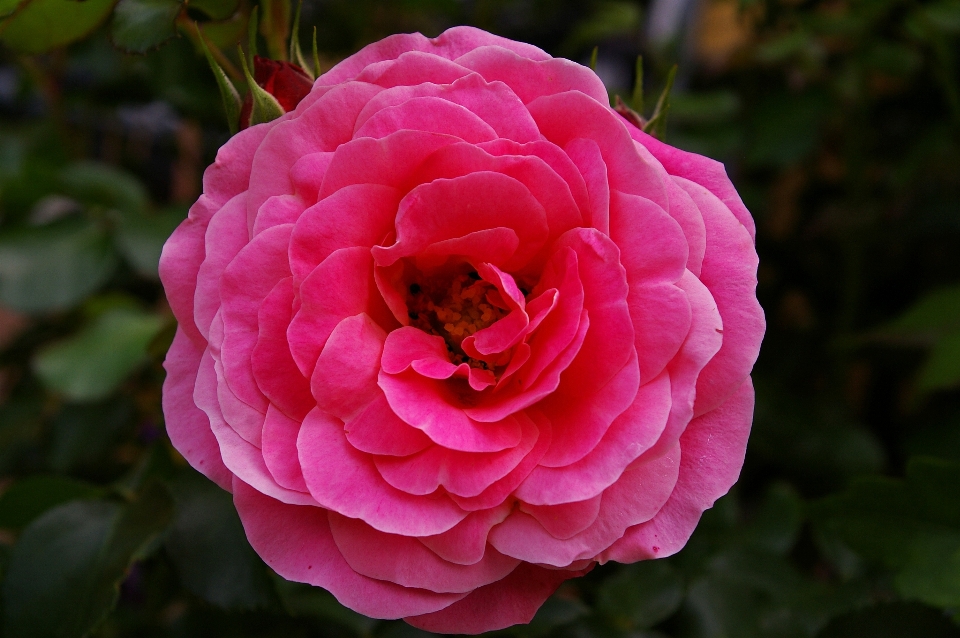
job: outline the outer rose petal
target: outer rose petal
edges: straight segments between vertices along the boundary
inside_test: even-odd
[[[415,627],[437,633],[453,633],[476,634],[530,622],[536,612],[546,599],[567,579],[584,575],[590,568],[577,571],[553,570],[522,562],[509,576],[497,582],[475,590],[460,601],[438,612],[412,617],[407,617],[403,619]]]
[[[203,351],[190,341],[183,329],[178,329],[164,363],[167,375],[163,385],[163,409],[166,420],[166,429],[174,446],[193,467],[225,489],[230,491],[232,482],[232,474],[224,465],[218,443],[211,430],[208,417],[196,404],[193,398],[194,388]]]
[[[253,547],[266,563],[284,578],[322,587],[332,593],[343,604],[363,614],[378,618],[394,619],[411,614],[420,614],[444,608],[461,598],[464,594],[440,594],[421,589],[409,588],[359,575],[344,560],[332,537],[325,510],[315,507],[288,505],[268,497],[236,478],[233,485],[235,503],[248,539]]]
[[[746,444],[753,416],[754,394],[752,381],[749,377],[724,404],[694,420],[679,441],[683,452],[677,484],[669,500],[652,520],[628,529],[624,536],[601,555],[601,561],[614,560],[626,563],[672,555],[685,545],[703,512],[728,491],[738,478],[744,459]]]

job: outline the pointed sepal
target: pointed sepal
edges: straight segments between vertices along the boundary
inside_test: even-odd
[[[230,133],[234,135],[238,132],[241,106],[241,100],[237,90],[210,52],[199,26],[195,24],[198,36],[198,40],[202,48],[203,52],[214,75],[221,95]]]
[[[299,35],[300,31],[300,21],[302,5],[302,0],[299,0],[294,18],[293,25],[290,37],[289,50],[289,58],[291,62],[297,65],[313,80],[317,77],[312,66],[308,64],[304,56],[301,48]]]
[[[269,93],[257,84],[252,74],[246,58],[241,49],[240,56],[252,103],[250,120],[249,125],[254,125],[272,121],[284,115],[285,111],[278,101]]]
[[[664,88],[658,100],[653,114],[643,127],[643,131],[662,141],[665,140],[667,117],[670,107],[670,94],[678,68],[675,64],[670,70],[667,76],[667,80]]]

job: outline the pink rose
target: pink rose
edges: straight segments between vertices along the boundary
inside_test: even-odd
[[[474,633],[526,622],[560,583],[608,560],[628,562],[667,556],[683,547],[703,511],[732,486],[741,468],[753,410],[752,370],[765,325],[755,294],[757,260],[753,221],[718,162],[666,146],[642,133],[611,110],[601,81],[586,67],[475,29],[459,26],[434,39],[400,34],[368,46],[321,77],[295,110],[275,121],[246,129],[226,143],[204,177],[204,193],[164,248],[160,274],[180,325],[165,364],[164,407],[171,441],[193,466],[232,493],[251,545],[280,576],[329,589],[344,605],[372,617],[401,618],[430,631]]]

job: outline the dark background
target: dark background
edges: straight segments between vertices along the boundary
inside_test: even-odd
[[[418,30],[432,36],[456,24],[471,24],[584,63],[598,45],[597,70],[612,93],[630,96],[636,56],[642,52],[648,115],[673,62],[680,63],[667,128],[667,142],[721,160],[758,223],[759,293],[769,326],[756,369],[757,413],[741,481],[704,518],[687,548],[673,558],[627,566],[609,564],[563,586],[529,626],[507,631],[516,636],[683,638],[960,636],[960,178],[960,3],[955,0],[713,0],[662,2],[543,0],[304,0],[301,36],[307,54],[314,25],[323,67],[390,33]],[[166,440],[160,406],[163,356],[175,328],[155,272],[160,246],[199,194],[200,174],[229,135],[216,85],[191,31],[194,20],[236,64],[235,43],[246,40],[247,0],[120,0],[0,0],[0,561],[3,637],[199,637],[418,636],[404,623],[371,621],[342,608],[324,591],[284,582],[269,572],[247,545],[228,496],[187,467]],[[280,0],[271,0],[261,51],[276,54],[288,16]]]

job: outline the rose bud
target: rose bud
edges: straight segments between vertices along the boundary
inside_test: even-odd
[[[254,56],[254,79],[258,85],[275,98],[285,112],[293,110],[310,91],[314,81],[309,76],[300,66],[292,63]],[[250,124],[253,102],[249,91],[243,102],[240,113],[240,130],[247,128]]]
[[[419,34],[397,35],[370,45],[321,76],[295,111],[241,131],[226,143],[204,175],[204,193],[164,247],[159,272],[179,327],[165,362],[163,407],[170,440],[192,466],[231,493],[251,546],[282,577],[327,589],[344,605],[370,617],[404,620],[431,633],[477,633],[527,622],[561,583],[607,561],[631,562],[671,556],[685,545],[703,513],[739,477],[753,416],[754,392],[750,376],[766,325],[756,295],[755,224],[719,162],[657,142],[611,108],[605,86],[590,69],[528,45],[459,26],[431,40]]]

